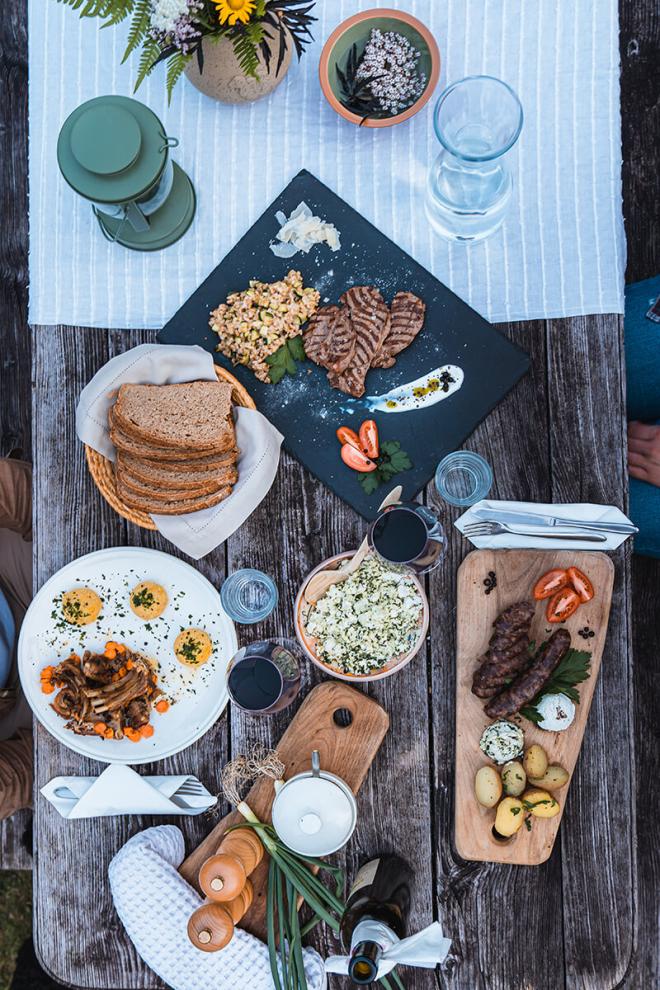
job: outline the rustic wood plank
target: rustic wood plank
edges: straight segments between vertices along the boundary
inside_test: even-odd
[[[632,788],[635,766],[630,727],[633,721],[632,692],[632,658],[630,654],[630,541],[612,556],[617,571],[605,656],[561,829],[564,920],[564,948],[568,987],[601,989],[618,986],[626,971],[634,944],[636,869],[634,859],[634,797]],[[625,409],[625,380],[622,318],[614,316],[594,316],[549,322],[548,388],[551,423],[552,494],[554,502],[585,501],[618,505],[625,510],[627,502],[625,418],[612,412]]]
[[[431,487],[428,493],[429,504],[441,514],[449,538],[447,556],[430,578],[432,666],[432,736],[435,830],[437,846],[437,893],[444,932],[454,940],[450,954],[439,975],[440,986],[453,990],[520,990],[563,990],[564,973],[560,958],[551,969],[547,964],[547,946],[563,944],[561,858],[557,846],[549,861],[534,869],[463,861],[456,853],[453,840],[455,748],[454,739],[456,576],[459,565],[471,546],[452,526],[461,511],[445,505]],[[538,322],[501,327],[512,340],[530,353],[531,371],[473,434],[466,447],[481,452],[491,463],[494,473],[493,497],[545,501],[550,497],[549,454],[545,324]],[[524,941],[512,936],[512,905],[524,905]]]
[[[354,876],[359,866],[378,852],[396,850],[408,858],[419,881],[413,900],[411,927],[414,931],[433,920],[434,906],[429,777],[428,687],[425,656],[423,652],[397,676],[369,686],[368,692],[390,714],[391,726],[358,797],[358,828],[347,848],[334,859],[346,868],[349,878]],[[293,458],[283,455],[280,471],[269,496],[238,532],[228,542],[228,571],[250,564],[271,573],[279,586],[280,603],[276,613],[260,626],[245,628],[240,635],[243,643],[268,636],[289,637],[293,628],[293,599],[303,579],[316,564],[334,553],[358,547],[364,534],[364,522],[342,502],[312,479]],[[272,718],[252,718],[234,710],[232,714],[232,753],[240,752],[255,741],[275,745],[296,706]],[[407,990],[430,990],[436,979],[430,971],[406,970],[403,974]],[[319,671],[310,664],[304,664],[302,695],[322,678]],[[317,931],[314,942],[323,955],[337,950],[337,942]],[[331,987],[340,989],[345,981],[331,977]]]
[[[31,851],[32,845],[31,837],[32,833],[32,811],[25,809],[0,822],[0,870],[31,870],[33,864]]]
[[[187,559],[158,535],[141,530],[117,516],[98,494],[87,472],[82,446],[75,436],[75,407],[79,391],[110,356],[153,337],[153,333],[61,328],[36,328],[33,341],[35,361],[35,399],[33,411],[35,463],[35,589],[70,559],[113,544],[154,547]],[[127,818],[105,818],[66,823],[44,799],[37,795],[35,814],[35,913],[37,948],[45,969],[60,982],[93,987],[156,988],[164,984],[142,963],[113,910],[107,880],[107,866],[112,857],[131,835],[153,824],[163,824],[169,819],[134,816]],[[220,770],[227,758],[228,720],[226,711],[213,728],[197,743],[177,755],[140,771],[148,774],[193,772],[215,793],[220,787]],[[35,735],[35,779],[37,789],[57,774],[98,774],[104,767],[67,750],[38,725]],[[208,822],[202,816],[170,820],[181,828],[190,848],[196,846],[208,829]],[[200,562],[199,570],[218,587],[225,575],[224,547]],[[75,877],[62,897],[62,876]],[[53,869],[53,850],[57,850],[58,869]]]

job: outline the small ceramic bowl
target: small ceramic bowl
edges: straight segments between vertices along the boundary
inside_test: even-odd
[[[336,112],[349,122],[371,128],[389,127],[409,119],[420,111],[430,99],[440,77],[440,53],[433,35],[420,21],[408,13],[394,9],[376,8],[356,14],[340,24],[330,36],[323,49],[319,66],[320,83],[325,97]],[[421,55],[417,68],[428,78],[426,88],[418,100],[404,111],[394,116],[373,117],[366,120],[346,109],[340,101],[341,90],[336,70],[337,66],[344,69],[351,48],[355,44],[361,56],[373,28],[386,32],[393,31],[405,37]]]
[[[305,602],[304,591],[310,579],[320,571],[326,569],[335,569],[343,562],[351,559],[356,551],[350,551],[336,555],[321,563],[310,573],[301,586],[297,595],[294,608],[294,615],[296,635],[301,646],[307,657],[321,670],[328,675],[349,682],[360,682],[364,683],[384,679],[404,668],[413,659],[423,646],[429,625],[429,603],[423,587],[419,580],[412,574],[411,575],[422,600],[423,608],[417,637],[410,650],[393,658],[380,668],[368,674],[355,674],[347,673],[321,659],[316,652],[316,640],[306,632],[305,621],[311,607]]]

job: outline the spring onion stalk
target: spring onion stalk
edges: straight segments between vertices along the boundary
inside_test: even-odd
[[[247,825],[255,830],[270,856],[266,906],[269,959],[275,990],[308,990],[304,968],[302,938],[322,921],[336,932],[340,931],[340,923],[345,907],[340,895],[344,884],[344,873],[341,868],[332,866],[321,859],[301,856],[285,845],[279,838],[273,827],[260,821],[246,802],[240,802],[236,808],[243,816]],[[298,899],[299,895],[312,910],[313,916],[301,929],[298,913]],[[335,891],[330,891],[312,870],[327,871],[335,880]],[[394,969],[389,975],[398,990],[406,990],[399,976]],[[379,980],[385,990],[393,990],[390,979],[383,977]],[[245,827],[238,824],[227,831]]]

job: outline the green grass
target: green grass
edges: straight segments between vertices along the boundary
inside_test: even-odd
[[[32,929],[32,875],[30,871],[0,871],[0,990],[8,990],[14,973],[17,954],[24,941],[30,937]]]

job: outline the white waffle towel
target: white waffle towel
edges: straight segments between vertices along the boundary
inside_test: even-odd
[[[230,944],[218,953],[205,953],[195,948],[188,940],[187,923],[191,913],[202,904],[202,899],[177,871],[185,855],[183,835],[175,826],[156,826],[133,836],[114,857],[109,866],[109,880],[115,908],[128,934],[142,959],[172,990],[237,990],[248,987],[252,990],[273,990],[274,985],[271,974],[267,947],[258,939],[237,928]],[[322,958],[313,949],[303,949],[305,971],[309,990],[325,990],[326,980]]]

